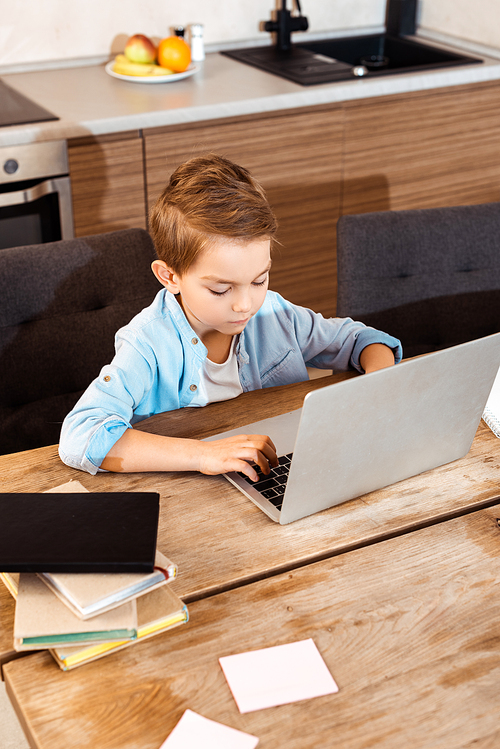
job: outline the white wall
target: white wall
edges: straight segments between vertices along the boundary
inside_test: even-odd
[[[159,0],[40,0],[0,0],[0,66],[105,56],[122,50],[127,37],[135,33],[144,33],[157,39],[169,34],[171,25],[199,22],[205,25],[205,42],[211,44],[266,39],[268,34],[259,31],[259,21],[268,19],[278,0]],[[421,0],[420,25],[425,29],[500,48],[500,0]],[[384,26],[386,0],[302,0],[302,10],[309,19],[311,32],[365,29]]]
[[[135,33],[142,33],[159,39],[170,34],[170,26],[197,22],[205,24],[205,43],[212,44],[245,40],[267,39],[270,35],[259,31],[259,21],[268,20],[277,0],[171,0],[73,0],[0,0],[0,66],[106,55],[122,50],[127,37]],[[385,14],[385,0],[302,0],[302,11],[309,18],[311,31],[322,31],[379,26],[383,26]]]
[[[500,0],[421,0],[419,27],[423,34],[426,30],[445,34],[486,46],[500,49]]]

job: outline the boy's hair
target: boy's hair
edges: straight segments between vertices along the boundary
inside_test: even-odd
[[[177,168],[171,176],[169,183],[152,208],[149,217],[150,229],[159,259],[181,277],[195,261],[200,253],[219,238],[230,238],[244,242],[259,238],[269,238],[273,242],[278,226],[277,221],[261,186],[246,169],[219,155],[210,154],[193,158]]]

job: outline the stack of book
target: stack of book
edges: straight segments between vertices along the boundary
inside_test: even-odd
[[[6,571],[0,572],[0,578],[16,600],[14,624],[14,647],[16,651],[48,649],[62,670],[68,670],[126,647],[188,621],[188,613],[185,605],[166,583],[176,578],[177,566],[152,545],[150,560],[154,556],[153,572],[76,572],[56,571],[18,572]],[[74,493],[87,492],[79,482],[72,482],[47,492],[65,492],[67,496]]]
[[[188,621],[187,607],[166,583],[176,576],[176,566],[157,550],[154,572],[149,574],[133,573],[0,573],[0,577],[16,600],[14,627],[14,648],[18,651],[48,649],[60,667],[67,670],[104,656]]]

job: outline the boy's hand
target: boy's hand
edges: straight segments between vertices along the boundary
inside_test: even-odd
[[[258,476],[251,464],[259,465],[264,474],[270,473],[270,466],[274,467],[278,465],[276,449],[271,439],[264,435],[238,435],[210,442],[200,442],[201,452],[199,471],[205,474],[212,475],[236,471],[243,473],[253,480],[257,480]]]

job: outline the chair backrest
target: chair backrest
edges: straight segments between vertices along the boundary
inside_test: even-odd
[[[114,333],[150,302],[161,287],[151,271],[150,265],[156,254],[149,233],[141,229],[129,229],[105,234],[44,244],[0,250],[0,453],[8,453],[58,443],[62,421],[91,381],[114,355]]]
[[[349,316],[390,333],[401,339],[406,357],[444,348],[500,331],[500,202],[480,205],[401,211],[392,211],[342,216],[337,225],[338,302],[337,315],[341,317]]]

